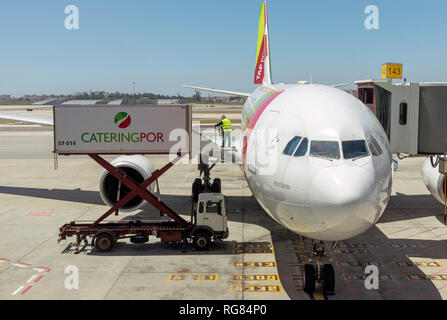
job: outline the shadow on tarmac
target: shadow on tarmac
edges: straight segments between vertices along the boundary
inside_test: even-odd
[[[334,250],[328,248],[336,271],[337,294],[328,299],[397,299],[401,300],[414,299],[421,300],[442,298],[434,285],[418,267],[413,265],[409,257],[418,257],[426,260],[447,259],[447,240],[413,240],[398,238],[399,232],[395,233],[396,238],[391,239],[375,226],[367,232],[355,238],[344,241]],[[292,249],[298,237],[277,223],[264,212],[253,197],[227,196],[228,221],[259,225],[270,231],[279,274],[283,288],[291,299],[303,299],[303,293],[297,289],[302,283],[292,276],[301,275],[300,258]],[[392,198],[379,223],[388,223],[434,216],[441,220],[442,207],[429,195],[409,195],[398,194]],[[112,253],[101,254],[91,250],[88,254],[105,256],[116,255],[196,255],[242,254],[234,251],[245,244],[233,241],[217,242],[211,252],[196,252],[189,249],[183,254],[181,244],[164,245],[159,242],[139,245],[120,242]],[[94,191],[54,189],[24,188],[0,186],[0,194],[6,194],[91,204],[102,205],[99,193]],[[380,275],[384,277],[378,290],[367,290],[361,277],[364,276],[364,267],[371,263],[378,263]],[[180,212],[189,207],[190,198],[186,196],[165,195],[161,198],[173,209]],[[159,213],[153,208],[145,208],[133,216],[126,216],[123,220],[159,218]],[[447,283],[447,267],[440,266],[429,273],[438,277],[445,276],[441,283]],[[266,242],[252,243],[252,244],[266,247]],[[69,245],[66,251],[71,252]]]

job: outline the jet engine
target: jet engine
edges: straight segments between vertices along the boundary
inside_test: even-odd
[[[428,189],[435,198],[444,205],[445,199],[445,176],[439,172],[439,163],[434,167],[430,158],[427,158],[422,168],[422,177],[425,184]]]
[[[120,168],[129,177],[139,184],[149,178],[155,169],[151,162],[145,157],[141,155],[135,155],[131,156],[121,156],[110,163],[115,167]],[[100,178],[99,188],[101,197],[105,204],[112,207],[121,199],[130,193],[130,189],[109,173],[105,169]],[[144,204],[145,200],[138,196],[136,196],[124,206],[120,208],[120,211],[125,212],[131,212],[137,210]],[[155,188],[153,183],[148,188],[149,191],[153,193]]]

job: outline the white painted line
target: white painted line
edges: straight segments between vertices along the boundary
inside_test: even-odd
[[[13,263],[12,265],[19,267],[25,268],[29,267],[26,265]]]
[[[11,294],[14,295],[15,295],[25,287],[23,286],[20,287],[15,291]]]
[[[38,275],[33,275],[30,279],[26,281],[28,283],[33,281],[37,276]]]
[[[32,269],[35,270],[39,272],[44,272],[45,270],[44,269],[34,268]]]

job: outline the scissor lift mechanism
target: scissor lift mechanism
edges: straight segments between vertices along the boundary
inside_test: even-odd
[[[76,245],[75,252],[78,253],[81,242],[83,241],[88,244],[87,237],[92,237],[92,247],[95,241],[104,241],[105,251],[109,251],[118,239],[129,238],[134,237],[135,241],[141,238],[144,243],[144,238],[153,235],[160,237],[162,242],[177,242],[184,241],[185,243],[193,230],[193,216],[191,212],[191,222],[188,222],[146,189],[154,182],[184,157],[184,154],[178,153],[176,158],[160,169],[154,171],[148,179],[139,184],[118,168],[116,168],[97,154],[89,154],[89,156],[123,184],[129,188],[131,192],[118,202],[98,219],[92,223],[82,223],[72,222],[61,227],[58,242],[64,240],[68,237],[76,236]],[[101,223],[108,217],[132,200],[135,196],[139,196],[145,200],[157,209],[163,214],[174,220],[166,222],[126,221]]]

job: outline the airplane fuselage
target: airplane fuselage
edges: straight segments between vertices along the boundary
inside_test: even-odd
[[[316,240],[337,241],[352,238],[364,232],[377,222],[387,206],[391,194],[392,178],[392,157],[387,136],[374,114],[360,101],[344,91],[323,85],[276,85],[272,87],[262,86],[255,90],[245,103],[242,116],[242,127],[244,135],[242,155],[244,172],[253,195],[268,214],[279,223],[296,233]]]

